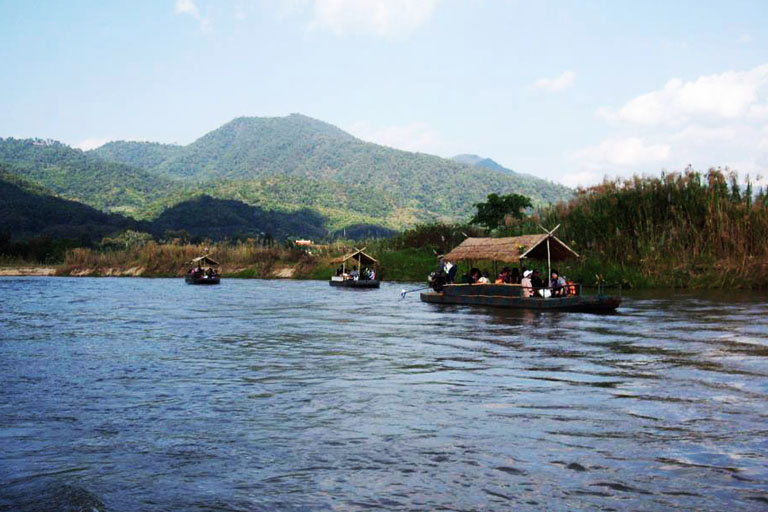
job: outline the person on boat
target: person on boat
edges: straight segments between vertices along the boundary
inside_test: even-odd
[[[553,269],[551,275],[550,283],[551,295],[555,297],[562,297],[566,295],[566,281],[563,276],[560,275],[558,271]]]
[[[538,269],[533,269],[531,276],[531,285],[535,296],[542,297],[542,289],[544,288],[544,284],[539,274]]]
[[[495,284],[512,284],[511,272],[508,267],[504,267],[498,275],[495,281]]]
[[[478,278],[475,283],[476,284],[490,284],[491,282],[488,276],[488,271],[484,271]]]
[[[368,272],[368,279],[371,280],[375,280],[376,278],[376,274],[375,269],[371,268],[370,268]]]
[[[521,281],[522,293],[522,297],[534,297],[534,291],[532,285],[531,279],[532,271],[528,270],[524,270],[523,277]]]
[[[358,280],[359,276],[359,272],[355,269],[353,269],[350,273],[350,278],[354,280]]]
[[[457,266],[453,264],[450,260],[444,259],[443,270],[445,274],[446,279],[446,283],[449,284],[453,283],[457,270]]]
[[[521,282],[521,278],[519,269],[516,267],[511,270],[510,277],[510,281],[508,281],[512,284],[520,284]]]
[[[480,270],[476,268],[472,268],[469,272],[462,277],[462,282],[465,284],[476,284],[480,278],[481,274]]]

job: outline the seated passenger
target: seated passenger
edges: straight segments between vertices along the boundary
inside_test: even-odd
[[[466,284],[476,284],[480,278],[481,274],[480,270],[476,268],[472,268],[469,273],[464,275],[462,281]]]
[[[508,267],[504,267],[498,275],[495,281],[495,284],[509,284],[512,282],[511,277],[510,270]]]
[[[566,282],[563,276],[559,275],[558,271],[553,269],[551,275],[550,285],[551,291],[551,295],[555,297],[562,297],[567,294],[566,287]]]
[[[512,284],[520,284],[521,282],[521,278],[519,269],[516,267],[512,269],[510,276],[510,281],[508,281]]]
[[[527,270],[523,272],[523,277],[521,281],[522,293],[522,297],[533,297],[534,293],[531,280],[532,271]]]
[[[531,276],[531,285],[534,292],[534,296],[541,297],[543,296],[542,291],[544,284],[539,274],[538,269],[533,269]]]

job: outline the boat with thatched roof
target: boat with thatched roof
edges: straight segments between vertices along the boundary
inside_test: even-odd
[[[204,255],[193,259],[186,264],[190,267],[185,277],[186,283],[190,284],[211,285],[220,283],[220,277],[217,268],[220,264],[208,256]]]
[[[340,265],[330,280],[330,286],[361,289],[368,288],[379,288],[380,282],[377,277],[378,275],[378,261],[371,256],[365,253],[363,248],[331,260],[334,265]]]
[[[596,295],[585,295],[580,284],[570,283],[554,292],[546,286],[534,288],[529,284],[447,284],[437,276],[430,284],[434,291],[421,293],[421,300],[427,303],[481,305],[527,309],[596,312],[607,312],[615,310],[621,303],[620,296],[605,295],[599,286]],[[560,262],[580,258],[578,254],[555,236],[552,230],[544,234],[499,238],[468,238],[443,257],[452,263],[466,262],[473,263],[479,261],[491,262],[495,266],[498,262],[520,266],[527,261],[547,262],[547,276],[551,275],[553,262]]]

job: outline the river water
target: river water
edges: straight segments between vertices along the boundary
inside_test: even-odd
[[[768,312],[767,295],[661,292],[627,297],[616,315],[515,311],[423,304],[415,292],[401,301],[400,288],[419,286],[389,283],[374,291],[335,289],[325,282],[225,280],[217,287],[188,286],[180,279],[96,278],[0,278],[0,510],[28,511],[475,510],[755,510],[768,508]]]

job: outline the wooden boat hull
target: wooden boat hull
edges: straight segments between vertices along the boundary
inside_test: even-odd
[[[440,292],[421,292],[421,300],[428,303],[445,304],[477,305],[516,309],[550,310],[557,311],[592,312],[598,313],[614,311],[621,303],[621,297],[605,295],[577,295],[562,297],[537,298],[520,296],[520,286],[500,285],[468,285],[464,286],[447,286]]]
[[[377,280],[359,280],[347,279],[342,281],[336,280],[330,280],[329,282],[331,286],[347,288],[359,289],[372,288],[379,288],[381,283]]]
[[[184,277],[187,284],[206,285],[211,285],[220,284],[220,279],[218,276],[212,277],[206,277],[204,276],[200,277],[196,277],[188,275]]]

